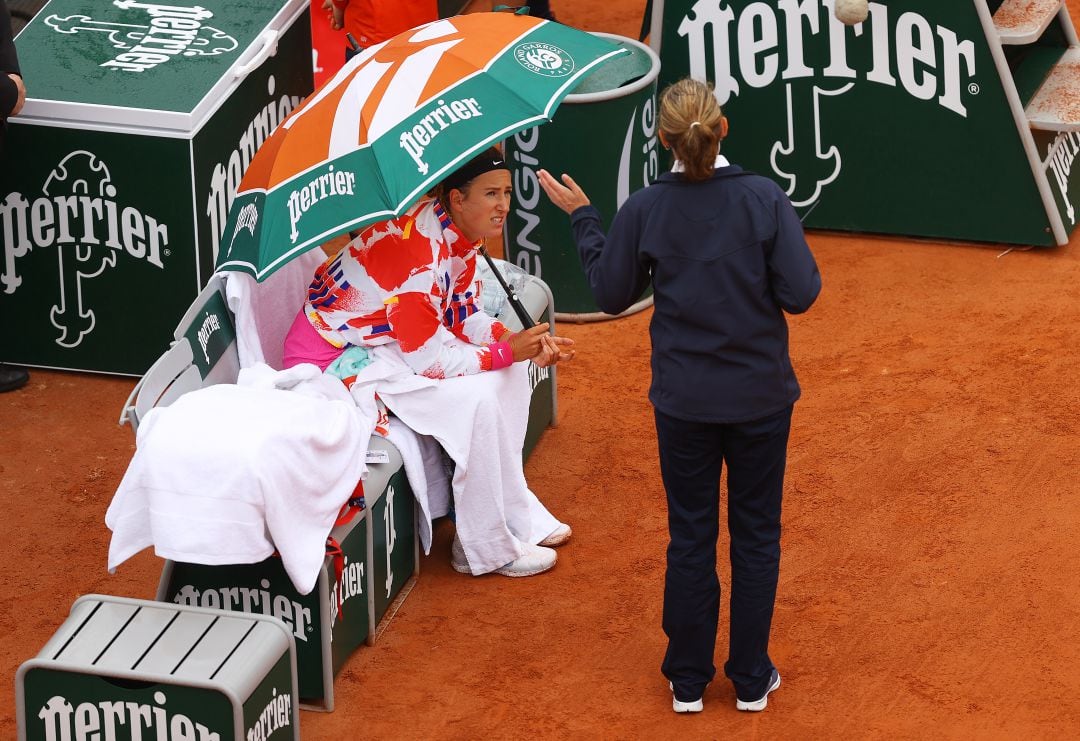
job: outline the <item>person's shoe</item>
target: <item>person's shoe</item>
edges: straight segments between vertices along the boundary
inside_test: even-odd
[[[569,525],[562,523],[546,537],[538,543],[539,546],[551,548],[557,547],[566,543],[572,535],[572,531]]]
[[[468,561],[457,535],[455,535],[453,539],[451,553],[451,563],[454,570],[460,573],[472,574],[469,566]]]
[[[752,701],[745,701],[737,699],[736,708],[741,711],[758,712],[764,709],[767,705],[767,701],[768,695],[779,687],[781,683],[781,679],[778,671],[774,668],[771,675],[769,684],[764,694],[760,699]]]
[[[25,369],[0,363],[0,392],[13,391],[26,385],[29,379],[29,373]]]
[[[557,555],[554,550],[545,547],[530,545],[526,545],[526,552],[516,560],[498,569],[493,573],[514,577],[521,577],[534,575],[550,570],[555,564],[557,560]],[[455,571],[468,574],[472,573],[462,546],[456,534],[452,542],[451,563]]]
[[[669,681],[669,687],[673,694],[672,707],[674,712],[679,713],[697,713],[703,711],[703,699],[699,698],[693,701],[679,701],[674,695],[673,684]]]
[[[496,570],[495,573],[511,577],[526,577],[546,572],[555,566],[557,559],[557,554],[553,549],[541,546],[525,544],[525,553],[514,561]]]

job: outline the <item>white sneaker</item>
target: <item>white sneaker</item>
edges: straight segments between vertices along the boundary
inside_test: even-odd
[[[459,538],[455,535],[452,542],[451,559],[451,563],[454,570],[460,573],[472,574],[469,566],[468,561],[461,544]]]
[[[534,575],[550,570],[555,564],[557,560],[557,555],[554,550],[544,547],[525,544],[526,552],[516,560],[498,569],[494,573],[515,577],[521,577]],[[456,534],[452,543],[451,564],[455,571],[468,574],[472,574],[466,555]]]
[[[498,569],[494,573],[512,577],[524,577],[538,574],[548,571],[556,565],[557,555],[553,549],[536,545],[526,544],[524,554],[512,562]]]
[[[572,535],[572,531],[569,525],[562,523],[542,540],[537,545],[551,548],[560,546],[566,543]]]
[[[697,700],[684,702],[677,699],[673,694],[672,708],[675,713],[697,713],[703,711],[703,698],[698,698]],[[673,684],[669,681],[669,689],[673,690]]]
[[[778,672],[774,667],[769,684],[764,694],[760,699],[753,701],[747,701],[737,700],[736,704],[737,710],[753,712],[758,712],[764,709],[767,705],[767,701],[768,695],[779,687],[781,683],[781,679]]]

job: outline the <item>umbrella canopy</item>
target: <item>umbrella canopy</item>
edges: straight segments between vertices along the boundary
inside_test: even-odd
[[[218,258],[218,270],[246,271],[261,281],[292,258],[344,232],[400,214],[438,182],[479,151],[522,130],[549,120],[558,104],[591,68],[627,50],[612,42],[554,22],[509,13],[474,13],[437,21],[403,33],[354,57],[333,77],[311,95],[279,126],[254,156],[234,198]]]

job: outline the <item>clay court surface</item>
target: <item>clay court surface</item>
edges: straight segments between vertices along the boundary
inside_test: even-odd
[[[665,642],[660,625],[666,522],[647,387],[649,310],[615,321],[558,327],[578,342],[579,358],[559,370],[559,425],[547,431],[525,469],[533,489],[575,532],[554,571],[536,578],[466,577],[449,567],[451,524],[441,523],[417,584],[375,647],[358,649],[336,679],[334,713],[301,713],[305,739],[404,738],[499,738],[1054,739],[1072,737],[1080,726],[1080,574],[1075,553],[1080,537],[1080,233],[1064,248],[1038,250],[815,232],[807,235],[823,274],[824,290],[810,313],[790,319],[793,357],[804,391],[795,413],[785,496],[783,558],[771,649],[784,683],[759,716],[736,713],[732,686],[720,676],[705,694],[705,713],[675,717],[659,666]],[[14,676],[65,620],[73,600],[91,592],[152,599],[163,562],[147,550],[109,576],[104,513],[134,451],[133,433],[115,422],[135,379],[35,370],[26,389],[0,396],[0,675],[0,738],[15,738]],[[572,25],[637,37],[642,2],[556,2],[559,18]],[[717,664],[726,658],[726,615],[722,613]]]

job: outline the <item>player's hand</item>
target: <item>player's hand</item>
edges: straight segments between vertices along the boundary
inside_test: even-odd
[[[545,322],[511,335],[508,341],[512,350],[514,362],[533,359],[547,351],[548,347],[543,340],[548,336],[549,324]]]
[[[549,324],[545,322],[512,335],[508,341],[512,350],[514,362],[525,360],[530,360],[539,367],[545,367],[563,361],[573,359],[576,353],[572,348],[574,340],[567,338],[549,335]]]
[[[536,356],[531,359],[533,363],[539,367],[546,367],[561,362],[572,360],[577,352],[572,348],[574,340],[563,337],[545,334],[542,339],[544,346],[543,350]]]
[[[590,200],[574,180],[567,174],[562,175],[563,184],[559,182],[547,171],[541,168],[537,173],[540,184],[554,205],[569,214],[580,207],[590,205]]]

